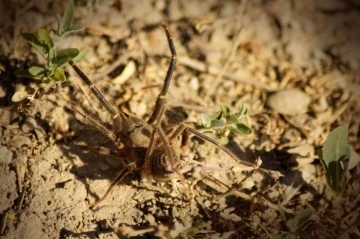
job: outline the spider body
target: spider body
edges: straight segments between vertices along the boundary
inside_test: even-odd
[[[126,162],[123,169],[119,174],[103,197],[92,206],[94,206],[101,202],[107,196],[111,189],[125,177],[130,171],[141,171],[142,178],[147,180],[168,181],[176,177],[183,179],[183,172],[189,170],[182,160],[190,133],[209,142],[222,150],[232,158],[238,162],[249,167],[257,168],[258,166],[254,164],[241,161],[228,149],[220,144],[215,140],[194,129],[189,127],[182,123],[171,131],[164,131],[162,127],[162,118],[164,114],[166,106],[166,96],[175,67],[176,63],[176,51],[174,45],[167,27],[163,25],[171,54],[170,62],[162,89],[157,98],[153,112],[147,121],[141,119],[121,112],[117,112],[108,102],[98,89],[90,80],[75,64],[71,59],[69,63],[80,78],[86,83],[102,105],[105,107],[112,117],[113,123],[113,130],[107,132],[108,136],[119,145],[119,150],[115,153],[120,158],[126,157]],[[180,135],[181,141],[180,148],[176,143]]]
[[[153,129],[145,120],[140,119],[133,116],[128,116],[121,113],[121,119],[119,123],[118,120],[114,120],[113,130],[114,130],[115,137],[128,147],[141,147],[145,148],[149,145],[150,139]]]

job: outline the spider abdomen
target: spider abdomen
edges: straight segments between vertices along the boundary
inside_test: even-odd
[[[157,181],[168,181],[177,176],[176,171],[177,163],[173,162],[177,162],[179,158],[176,152],[172,150],[173,159],[169,159],[168,155],[163,147],[154,150],[149,159],[151,163],[152,177]]]

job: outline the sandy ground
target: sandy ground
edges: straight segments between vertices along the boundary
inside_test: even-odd
[[[254,130],[250,136],[230,135],[227,147],[241,160],[253,162],[260,157],[263,168],[280,173],[284,176],[278,180],[257,172],[246,178],[248,170],[221,150],[208,142],[192,137],[189,143],[187,157],[194,169],[184,174],[185,179],[174,182],[143,183],[138,170],[129,174],[114,188],[106,199],[93,210],[89,207],[104,194],[116,176],[124,167],[121,160],[95,148],[101,146],[114,153],[117,146],[100,130],[101,126],[111,128],[110,116],[70,67],[67,67],[67,80],[63,83],[43,83],[13,76],[15,69],[22,68],[43,60],[21,36],[22,31],[35,33],[39,28],[56,29],[56,14],[62,14],[66,5],[65,1],[16,1],[6,0],[0,2],[0,202],[0,238],[295,238],[276,206],[281,205],[294,215],[309,207],[315,210],[305,230],[311,238],[359,238],[360,188],[359,178],[360,66],[360,30],[360,2],[355,0],[339,1],[291,1],[285,0],[263,1],[222,1],[218,0],[188,1],[75,1],[75,23],[83,25],[85,30],[67,37],[58,44],[58,48],[73,47],[85,50],[87,56],[78,64],[116,109],[146,120],[152,111],[168,67],[170,54],[165,35],[159,24],[166,23],[173,38],[178,55],[178,60],[167,98],[166,122],[177,125],[182,121],[193,127],[200,122],[200,114],[217,112],[221,103],[228,105],[232,111],[238,110],[243,102],[247,102],[249,113],[245,122]],[[330,131],[340,125],[348,125],[352,155],[351,178],[340,201],[335,203],[325,183],[324,172],[316,154],[316,149],[322,145]]]

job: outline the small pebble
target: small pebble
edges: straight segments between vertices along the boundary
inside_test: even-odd
[[[200,87],[198,78],[196,77],[192,77],[190,80],[190,85],[189,83],[190,88],[194,91],[198,91],[199,87]]]
[[[286,151],[291,154],[297,154],[303,157],[313,156],[315,153],[315,151],[314,146],[313,146],[309,144],[306,144],[291,148]]]
[[[46,137],[46,133],[45,132],[42,128],[38,127],[35,129],[35,132],[38,140],[45,138]]]
[[[136,65],[134,61],[129,61],[120,75],[119,75],[112,81],[117,85],[122,85],[133,76],[136,72]]]
[[[34,130],[37,124],[35,119],[32,117],[27,117],[24,123],[21,127],[21,129],[24,133],[28,133]]]
[[[283,90],[276,93],[270,96],[267,101],[267,105],[275,111],[282,114],[292,116],[298,115],[306,113],[311,100],[309,96],[303,92],[297,89],[290,89],[288,90]]]
[[[0,86],[0,98],[2,98],[6,96],[6,91],[3,86]]]
[[[350,158],[349,162],[348,169],[349,170],[353,169],[360,161],[360,156],[351,145],[350,147]]]
[[[13,154],[10,150],[7,149],[7,147],[0,145],[0,163],[2,163],[6,165],[7,165],[11,162]]]
[[[10,144],[13,148],[14,147],[18,149],[20,149],[24,146],[29,147],[32,145],[31,139],[29,137],[18,135],[11,139]]]

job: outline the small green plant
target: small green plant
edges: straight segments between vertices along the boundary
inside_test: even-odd
[[[200,115],[201,119],[201,125],[197,128],[198,130],[209,134],[209,136],[215,139],[220,143],[224,145],[228,143],[229,139],[229,134],[232,133],[239,134],[248,135],[252,133],[252,129],[243,123],[242,124],[242,120],[246,118],[247,112],[247,107],[245,103],[243,103],[241,109],[237,112],[231,115],[229,107],[224,104],[220,104],[220,110],[214,114],[210,115],[202,114]]]
[[[282,217],[289,231],[290,235],[286,235],[280,234],[272,237],[272,239],[276,239],[289,238],[293,235],[299,236],[303,238],[307,238],[309,236],[308,235],[305,231],[306,227],[307,227],[314,212],[313,209],[309,208],[302,211],[296,213],[296,215],[287,212],[282,206],[278,205],[278,210]]]
[[[84,27],[80,25],[73,25],[72,20],[73,22],[74,9],[74,5],[72,0],[70,0],[64,13],[63,16],[61,16],[57,14],[57,18],[58,28],[56,32],[56,36],[60,38],[64,37],[69,34],[72,33],[80,31],[84,29]],[[51,32],[52,35],[55,35],[53,34],[55,33]]]
[[[47,63],[43,64],[37,64],[32,66],[25,70],[16,70],[15,75],[19,77],[26,77],[37,80],[44,81],[48,80],[55,81],[65,81],[66,79],[62,68],[64,67],[69,60],[74,59],[74,61],[78,60],[83,57],[84,53],[75,48],[69,48],[57,50],[54,42],[67,35],[84,29],[81,25],[72,25],[74,6],[73,1],[69,1],[63,16],[57,15],[58,27],[56,33],[50,32],[45,29],[39,29],[37,34],[29,33],[23,33],[22,35],[30,45],[44,57]]]
[[[321,150],[318,151],[318,155],[323,166],[325,170],[326,180],[328,187],[332,190],[333,196],[337,199],[341,197],[344,191],[349,178],[348,167],[350,156],[350,150],[347,139],[348,135],[348,128],[345,126],[340,126],[335,129],[330,133],[325,142]]]

